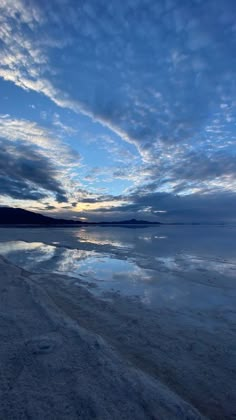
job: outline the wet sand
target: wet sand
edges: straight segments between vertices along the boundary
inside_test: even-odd
[[[153,311],[140,303],[137,299],[109,293],[106,299],[97,298],[75,280],[54,274],[34,274],[17,267],[0,257],[0,334],[1,340],[0,375],[0,393],[1,397],[0,418],[5,419],[154,419],[198,419],[206,417],[213,419],[232,419],[236,417],[235,400],[236,379],[235,358],[235,323],[222,313],[209,313],[162,308],[158,311]],[[204,321],[208,318],[217,319],[218,328],[212,328]]]

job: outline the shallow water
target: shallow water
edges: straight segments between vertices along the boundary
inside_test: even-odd
[[[236,227],[217,226],[159,226],[137,229],[113,227],[63,228],[0,228],[0,254],[15,264],[33,273],[28,278],[9,264],[3,263],[4,274],[1,279],[1,327],[4,338],[10,332],[8,343],[17,346],[12,353],[7,350],[3,370],[8,369],[7,381],[18,369],[19,361],[25,360],[25,347],[20,344],[20,340],[29,326],[30,335],[35,335],[38,340],[40,322],[45,340],[45,318],[48,323],[47,335],[51,338],[52,330],[58,334],[58,320],[63,320],[58,357],[62,365],[63,385],[71,384],[70,396],[75,394],[74,377],[81,379],[81,357],[85,355],[82,366],[92,363],[88,371],[96,373],[96,381],[103,377],[103,383],[98,382],[99,392],[113,376],[108,366],[100,362],[104,352],[89,341],[81,351],[81,334],[85,331],[102,337],[103,342],[111,346],[113,355],[120,355],[125,362],[126,381],[125,394],[130,388],[127,384],[127,360],[147,378],[163,383],[177,395],[189,402],[208,418],[235,418],[235,388],[236,263]],[[46,374],[41,377],[47,384],[49,367],[55,361],[53,372],[58,372],[58,359],[54,357],[45,364],[45,356],[36,358],[46,366]],[[75,345],[71,340],[74,335],[75,325],[83,330]],[[73,333],[65,340],[66,328],[72,321]],[[16,383],[21,392],[24,368]],[[19,324],[19,340],[15,338],[17,324]],[[35,371],[35,357],[34,368],[29,364],[30,374]],[[71,372],[64,369],[65,365],[72,368]],[[100,363],[94,365],[97,356]],[[53,376],[53,384],[59,380]],[[53,276],[52,272],[63,274]],[[63,376],[68,372],[68,380]],[[60,400],[65,391],[60,392]],[[64,353],[65,345],[69,349]],[[52,329],[52,319],[55,325]],[[112,361],[114,367],[117,361]]]
[[[64,274],[74,278],[83,283],[98,295],[108,296],[110,292],[116,292],[130,296],[138,297],[143,303],[154,306],[165,304],[203,307],[233,305],[235,297],[236,261],[236,227],[214,226],[159,226],[141,228],[103,227],[67,228],[0,228],[0,253],[15,264],[31,272],[54,272]]]

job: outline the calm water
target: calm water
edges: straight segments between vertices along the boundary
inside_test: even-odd
[[[199,305],[203,306],[216,305],[232,305],[235,298],[236,262],[236,227],[210,226],[160,226],[143,228],[100,227],[74,228],[0,228],[0,253],[15,264],[33,272],[52,272],[65,274],[71,277],[67,281],[81,281],[96,294],[109,296],[109,292],[117,292],[131,296],[137,296],[146,304],[157,305],[168,303],[172,305]]]

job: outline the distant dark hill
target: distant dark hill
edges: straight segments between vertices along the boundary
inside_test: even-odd
[[[74,224],[83,223],[79,221],[77,222],[74,221],[61,219],[57,219],[41,215],[33,212],[18,208],[0,207],[0,224],[26,224],[49,225],[55,225],[55,224],[59,225],[70,224],[68,225]]]
[[[98,224],[105,225],[145,225],[162,224],[159,222],[152,222],[141,220],[134,219],[130,219],[130,220],[119,221],[103,222],[98,223]]]
[[[77,224],[86,225],[90,225],[113,226],[123,226],[130,227],[140,225],[144,226],[156,224],[160,224],[160,222],[151,222],[140,220],[132,219],[130,220],[105,222],[85,222],[63,219],[59,219],[46,216],[26,210],[18,208],[0,207],[0,225],[48,225],[58,225],[56,226],[65,225],[79,225]]]

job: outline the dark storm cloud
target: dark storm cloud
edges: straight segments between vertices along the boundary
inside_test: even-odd
[[[29,199],[36,200],[46,196],[48,191],[55,195],[58,202],[66,202],[67,200],[65,192],[56,178],[56,171],[55,169],[47,158],[35,152],[31,147],[22,145],[14,146],[6,141],[0,141],[0,175],[1,179],[0,188],[0,194],[19,199]]]

